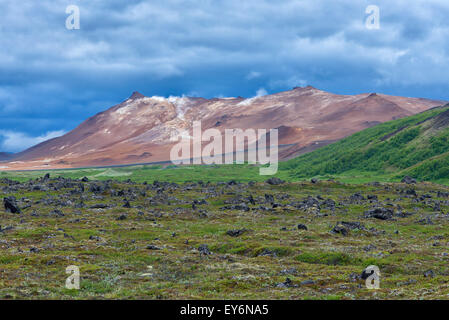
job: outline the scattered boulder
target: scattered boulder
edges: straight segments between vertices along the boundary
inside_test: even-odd
[[[429,270],[425,271],[423,275],[424,275],[424,277],[428,278],[432,278],[436,275],[435,274],[433,270]]]
[[[405,218],[410,216],[414,214],[414,213],[402,211],[398,211],[394,213],[394,216],[401,218]]]
[[[366,228],[362,223],[358,222],[353,222],[339,221],[331,231],[332,233],[336,233],[341,234],[345,236],[349,234],[350,230],[366,230]]]
[[[286,182],[276,177],[273,177],[265,181],[267,184],[274,185],[279,185],[284,183]]]
[[[95,204],[89,207],[92,209],[101,209],[108,208],[108,205],[107,204],[99,203],[100,204]]]
[[[274,202],[274,196],[270,194],[265,194],[265,202],[268,203],[273,204]]]
[[[95,184],[91,184],[89,188],[89,191],[93,193],[100,193],[104,192],[104,188],[100,185]]]
[[[347,228],[351,230],[357,230],[355,229],[362,230],[366,230],[365,225],[359,222],[351,222],[341,221],[340,224]]]
[[[64,213],[60,210],[57,209],[52,211],[49,214],[49,216],[56,217],[63,217],[64,215]]]
[[[302,224],[298,224],[297,226],[298,230],[306,230],[307,232],[308,229],[306,225]]]
[[[265,248],[262,251],[257,254],[257,256],[266,256],[277,257],[277,255],[275,251]]]
[[[9,196],[11,197],[6,197],[3,199],[5,211],[11,213],[21,213],[21,211],[17,204],[16,199],[14,196]]]
[[[90,235],[89,238],[89,240],[101,241],[102,239],[98,236]]]
[[[404,192],[408,195],[414,196],[416,197],[417,195],[416,190],[412,189],[408,189]]]
[[[368,252],[374,250],[378,249],[377,248],[375,245],[371,244],[368,245],[364,247],[363,248],[364,251]]]
[[[417,183],[416,179],[413,178],[409,176],[405,176],[401,181],[402,183],[411,184],[415,184]]]
[[[350,196],[350,199],[352,202],[356,202],[365,200],[365,198],[360,193],[356,193]]]
[[[46,173],[43,178],[42,181],[44,181],[44,182],[49,180],[50,178],[50,174],[48,173]]]
[[[349,230],[341,224],[337,223],[337,224],[331,231],[332,233],[341,234],[344,236],[347,236],[349,234]]]
[[[126,208],[131,208],[130,202],[129,201],[125,199],[123,207]]]
[[[235,230],[229,230],[225,233],[228,235],[232,237],[237,237],[241,235],[245,232],[246,232],[246,229],[239,229]]]
[[[222,207],[221,210],[241,210],[246,212],[250,211],[250,209],[247,204],[243,203],[241,204],[226,206]]]
[[[449,196],[449,192],[445,192],[439,191],[437,193],[437,197],[444,198],[448,198]]]
[[[365,218],[375,218],[381,220],[387,220],[391,219],[393,215],[393,211],[389,209],[381,207],[378,207],[365,212]]]
[[[201,256],[202,255],[211,255],[212,253],[209,249],[208,245],[204,244],[201,244],[198,248],[198,250]]]
[[[277,284],[276,287],[279,288],[286,288],[297,287],[297,285],[294,285],[291,279],[290,278],[286,278],[285,282]]]
[[[349,275],[349,281],[352,282],[356,282],[360,280],[361,279],[361,275],[357,273],[353,272]]]
[[[427,218],[424,218],[418,221],[419,224],[426,225],[432,225],[434,224],[430,217],[425,217]]]
[[[151,250],[161,250],[163,249],[159,247],[154,245],[148,245],[146,248],[146,249]]]

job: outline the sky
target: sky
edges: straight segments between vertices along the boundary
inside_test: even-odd
[[[71,130],[87,118],[127,99],[136,90],[147,96],[200,96],[208,98],[234,96],[250,97],[287,90],[297,86],[311,85],[320,89],[341,94],[377,92],[395,95],[449,100],[449,1],[444,0],[243,0],[24,0],[0,0],[0,151],[17,152]],[[66,19],[73,26],[72,11],[66,11],[67,6],[79,7],[79,29],[68,29]],[[366,11],[371,4],[379,8],[378,16]]]

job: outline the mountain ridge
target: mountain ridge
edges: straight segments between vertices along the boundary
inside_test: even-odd
[[[215,128],[221,131],[228,128],[249,128],[260,129],[283,128],[279,143],[284,146],[279,153],[281,159],[287,159],[310,151],[315,148],[343,138],[373,125],[420,112],[445,103],[442,101],[419,98],[408,98],[369,93],[354,95],[338,95],[307,86],[263,96],[249,98],[235,97],[209,99],[198,97],[147,97],[136,91],[126,100],[87,119],[63,136],[46,141],[14,155],[12,159],[5,160],[3,166],[12,169],[70,168],[92,166],[128,164],[132,161],[143,163],[163,161],[169,160],[169,152],[173,144],[171,138],[182,130],[191,130],[193,121],[201,121],[203,129]]]

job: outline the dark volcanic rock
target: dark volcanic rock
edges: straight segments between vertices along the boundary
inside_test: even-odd
[[[336,204],[334,200],[330,199],[327,199],[325,200],[320,203],[320,207],[324,207],[329,209],[333,211],[335,210],[335,208]]]
[[[294,285],[291,279],[290,278],[286,278],[285,282],[277,284],[276,287],[281,288],[286,288],[297,287],[297,285]]]
[[[365,217],[368,218],[374,218],[382,220],[387,220],[391,219],[393,215],[393,211],[389,209],[380,207],[374,209],[372,209],[366,212],[365,213]]]
[[[345,236],[349,234],[349,232],[348,228],[347,228],[340,224],[337,224],[331,231],[332,233],[343,234],[341,235]]]
[[[225,206],[220,209],[222,210],[239,210],[246,211],[246,212],[250,211],[250,208],[244,203],[241,204],[229,206]]]
[[[11,213],[21,213],[21,211],[16,202],[16,201],[15,197],[11,196],[10,197],[6,197],[3,199],[5,211]]]
[[[430,217],[425,217],[427,218],[424,218],[418,221],[419,224],[428,225],[432,225],[434,224]]]
[[[448,198],[449,196],[449,192],[445,192],[439,191],[438,190],[437,197],[444,198]]]
[[[146,249],[151,250],[161,250],[163,249],[159,247],[154,245],[148,245],[146,248]]]
[[[110,207],[106,204],[98,203],[100,204],[95,204],[89,207],[92,209],[102,209]]]
[[[203,244],[198,247],[198,252],[199,250],[200,255],[209,255],[213,253],[209,250],[209,247],[205,244]]]
[[[374,250],[378,249],[377,248],[375,245],[371,244],[368,245],[364,247],[363,248],[364,251],[368,252]]]
[[[49,213],[49,216],[59,217],[63,217],[64,215],[65,214],[61,211],[57,209]]]
[[[365,200],[365,198],[360,193],[356,193],[350,196],[350,199],[352,202],[356,202]]]
[[[359,279],[360,281],[361,275],[354,272],[350,274],[349,277],[349,281],[352,282],[357,282]]]
[[[405,194],[415,196],[417,196],[416,190],[412,189],[407,189],[406,191],[405,189]]]
[[[95,193],[100,193],[104,192],[104,187],[100,185],[95,184],[91,184],[89,188],[89,191]]]
[[[406,212],[402,211],[399,211],[395,212],[394,216],[401,218],[405,218],[410,216],[414,214],[415,213]]]
[[[267,249],[268,248],[264,248],[262,251],[257,254],[257,256],[266,256],[277,257],[277,255],[275,251]]]
[[[351,222],[341,221],[340,224],[349,229],[352,230],[358,229],[359,230],[366,230],[365,226],[362,223],[358,222]]]
[[[241,235],[245,232],[246,232],[246,229],[239,229],[235,230],[229,230],[225,233],[228,235],[232,237],[237,237]]]
[[[405,176],[401,181],[402,183],[411,184],[416,184],[417,181],[413,178],[408,176]]]
[[[351,222],[339,221],[331,231],[332,233],[343,234],[341,235],[346,236],[349,234],[350,230],[366,230],[365,226],[361,223],[357,222]]]
[[[274,202],[274,196],[270,194],[265,194],[265,202],[268,203],[273,204]]]
[[[286,182],[276,177],[273,177],[265,181],[267,184],[274,185],[279,185],[284,183]]]
[[[423,277],[429,278],[427,277],[432,278],[436,275],[435,274],[433,270],[432,270],[429,270],[425,271],[423,275],[425,276]]]

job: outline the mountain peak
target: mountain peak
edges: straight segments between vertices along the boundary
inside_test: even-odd
[[[130,97],[129,98],[129,99],[134,100],[146,97],[140,93],[136,91],[134,91]]]
[[[308,90],[316,90],[316,88],[310,85],[308,85],[304,87],[298,86],[293,88],[293,90],[297,89]]]

